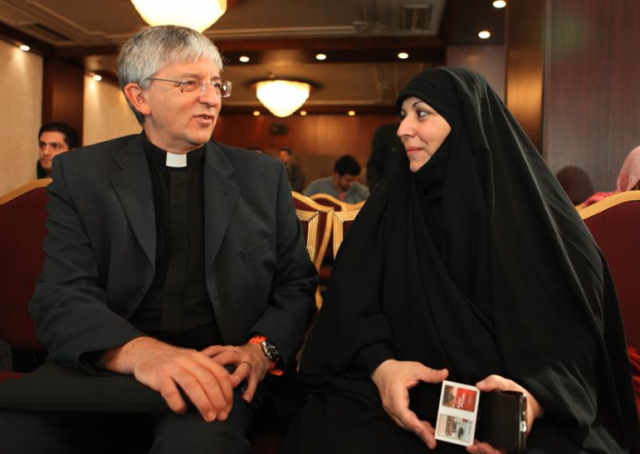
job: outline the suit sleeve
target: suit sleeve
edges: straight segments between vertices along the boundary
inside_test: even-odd
[[[134,338],[143,335],[126,320],[109,308],[107,296],[100,276],[98,263],[82,220],[65,180],[64,161],[57,158],[53,170],[53,181],[48,188],[49,201],[47,226],[49,233],[43,244],[45,256],[42,273],[37,282],[34,295],[30,303],[30,313],[34,320],[37,334],[47,349],[53,361],[91,373],[96,372],[82,356],[86,353],[99,351],[121,345]]]
[[[267,336],[277,347],[286,368],[292,363],[303,341],[306,330],[315,311],[314,297],[317,284],[317,272],[310,259],[304,243],[304,237],[301,226],[296,216],[285,169],[282,165],[278,182],[276,234],[277,268],[273,278],[269,300],[269,307],[251,331]]]

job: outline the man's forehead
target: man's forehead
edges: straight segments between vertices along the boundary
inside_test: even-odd
[[[217,64],[211,60],[198,60],[196,61],[180,61],[166,64],[157,73],[171,73],[177,76],[181,76],[185,77],[187,76],[220,78],[220,70]]]
[[[45,131],[40,134],[39,140],[45,142],[64,142],[66,136],[62,133],[57,131]]]

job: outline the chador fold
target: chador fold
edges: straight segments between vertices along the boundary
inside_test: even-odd
[[[408,428],[403,428],[390,417],[371,374],[390,360],[418,363],[434,370],[448,370],[447,379],[472,385],[494,374],[517,383],[539,405],[542,418],[536,419],[528,436],[528,453],[639,453],[640,436],[625,341],[617,300],[608,267],[593,239],[539,153],[498,96],[478,73],[462,69],[438,68],[419,73],[398,95],[397,108],[403,118],[409,99],[426,105],[447,122],[451,130],[427,163],[416,169],[406,127],[398,130],[408,153],[399,153],[399,163],[368,199],[340,250],[324,304],[306,344],[301,370],[309,399],[304,411],[286,438],[285,452],[324,453],[428,452],[425,442]],[[410,408],[420,420],[434,427],[442,379],[429,383],[419,380],[407,385]],[[464,453],[464,448],[439,441],[433,452]]]

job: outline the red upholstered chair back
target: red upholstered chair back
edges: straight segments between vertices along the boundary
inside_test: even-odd
[[[628,345],[640,350],[640,287],[638,283],[640,279],[640,191],[628,191],[611,196],[579,211],[580,214],[600,247],[609,265],[619,299]]]
[[[2,292],[0,299],[0,337],[13,346],[28,350],[43,350],[43,346],[35,335],[33,323],[28,313],[28,304],[34,292],[35,283],[41,272],[43,259],[42,243],[47,233],[46,224],[47,215],[46,206],[48,199],[46,187],[52,180],[44,179],[23,186],[0,198],[0,288]]]

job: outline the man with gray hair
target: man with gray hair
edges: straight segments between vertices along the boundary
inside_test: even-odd
[[[100,414],[102,392],[93,393],[90,402],[72,402],[56,414],[4,410],[0,415],[0,452],[124,452],[124,436],[129,437],[134,427],[138,436],[147,436],[152,453],[201,453],[249,452],[251,450],[245,435],[268,392],[265,382],[281,380],[293,369],[295,357],[312,316],[317,275],[303,244],[303,234],[292,203],[285,169],[275,158],[210,141],[224,98],[230,95],[232,84],[220,77],[222,61],[217,49],[204,35],[187,28],[166,25],[141,31],[123,46],[119,58],[119,81],[128,103],[143,127],[142,134],[126,136],[55,157],[53,183],[49,186],[49,232],[44,244],[45,260],[30,308],[39,336],[56,365],[44,366],[63,383],[71,372],[77,382],[89,389],[99,382],[108,395],[112,377],[134,383],[131,402],[123,398],[122,411],[110,401],[109,412]],[[151,391],[164,406],[164,411],[131,411],[140,396]],[[77,381],[78,370],[88,377]]]

